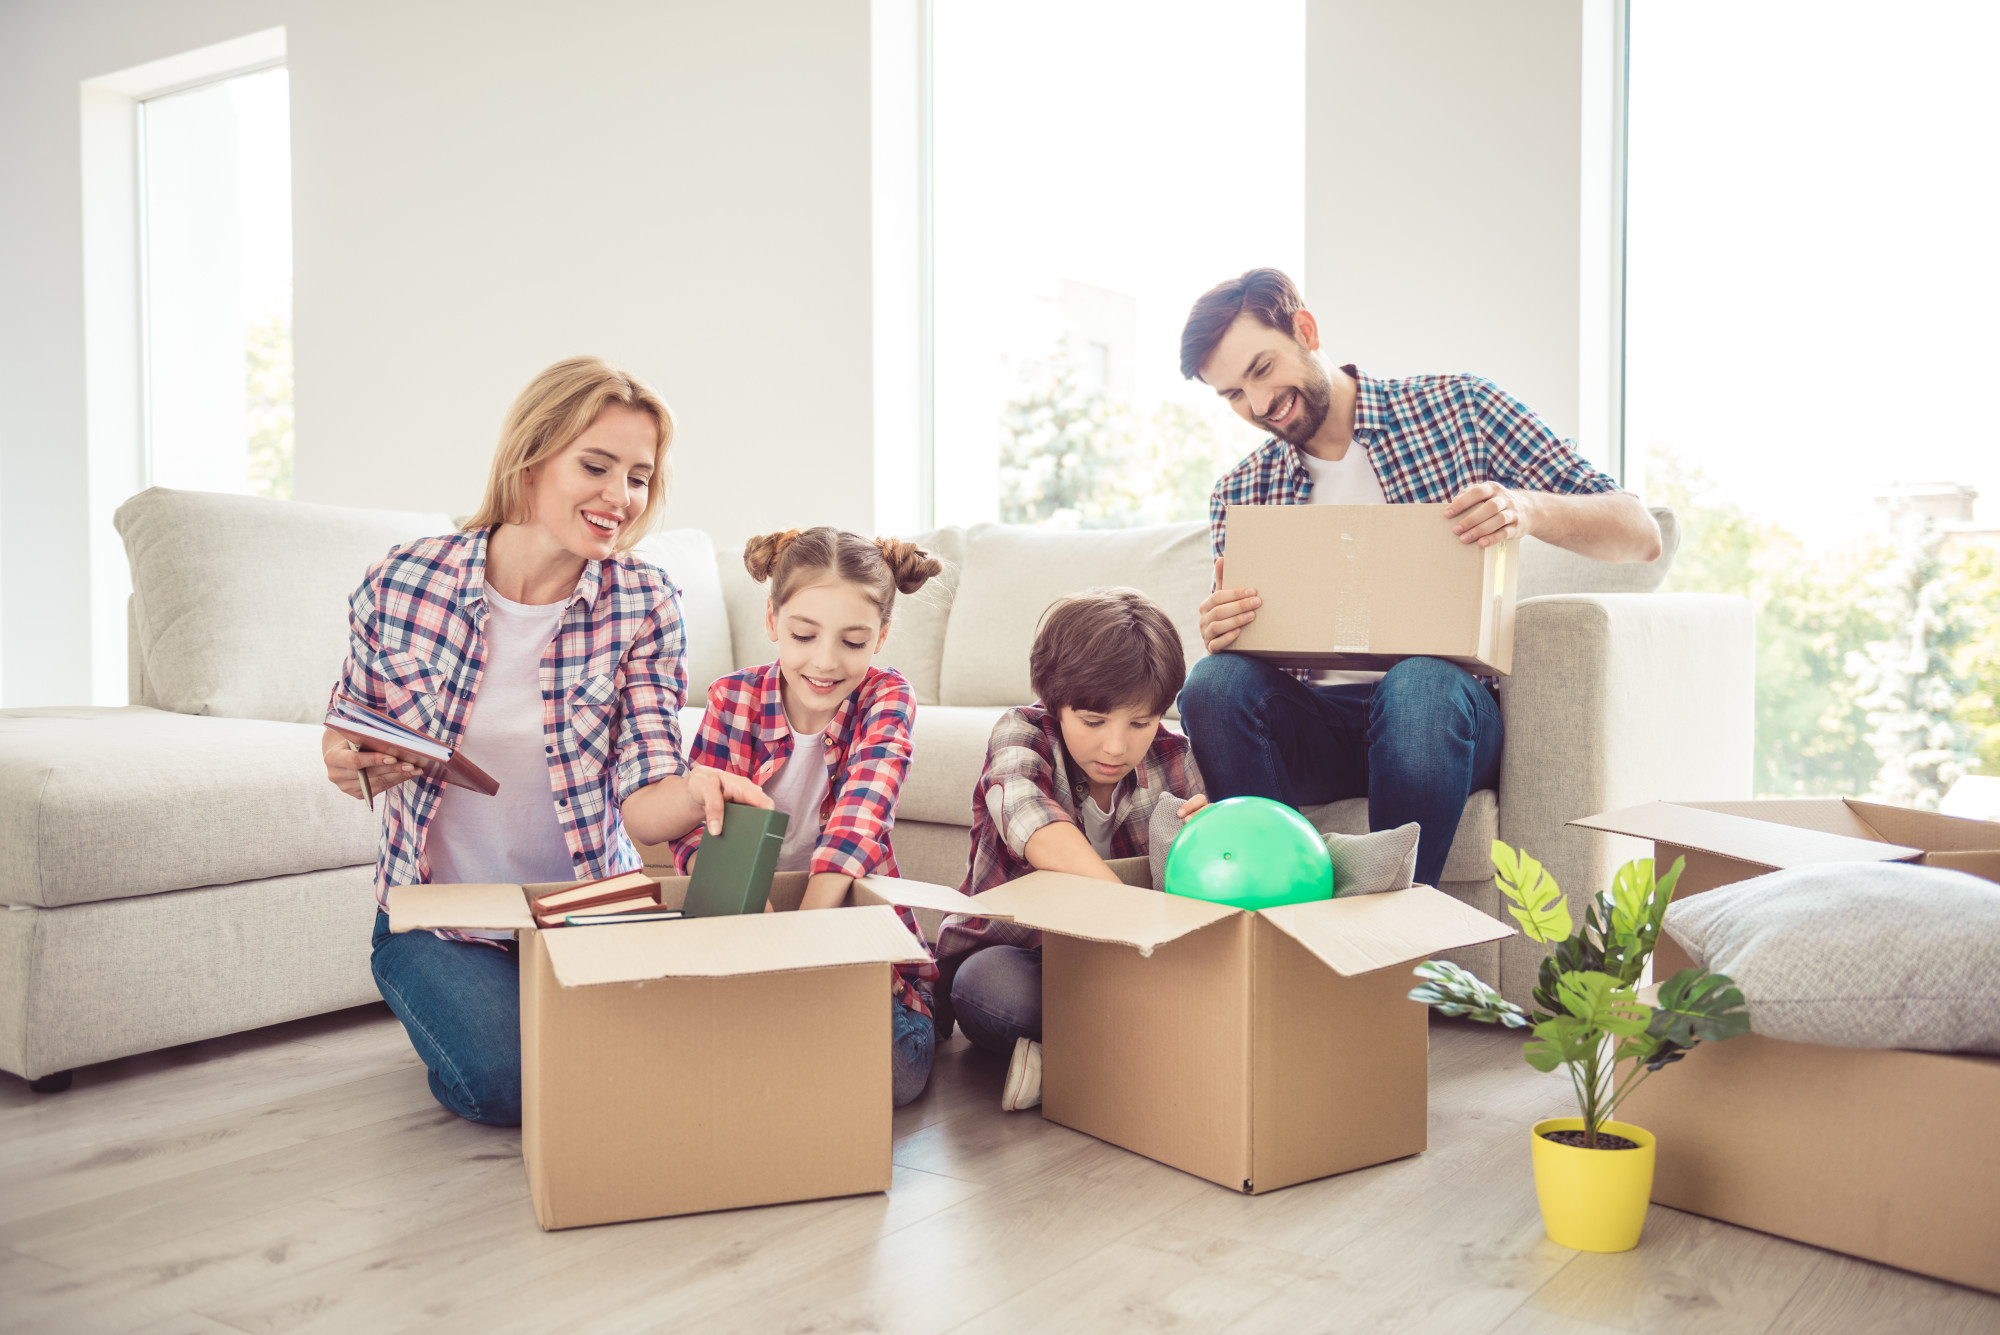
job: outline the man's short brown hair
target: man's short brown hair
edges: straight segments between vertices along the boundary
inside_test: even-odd
[[[1063,708],[1105,713],[1122,708],[1141,708],[1162,715],[1172,704],[1185,678],[1185,658],[1179,634],[1164,611],[1137,589],[1103,587],[1060,599],[1044,613],[1031,651],[1030,672],[1032,686],[1044,708],[1059,716]]]
[[[1213,287],[1193,304],[1182,333],[1180,367],[1185,378],[1197,379],[1201,365],[1240,315],[1248,313],[1265,327],[1296,337],[1293,316],[1304,308],[1300,293],[1286,274],[1274,268],[1255,268]]]

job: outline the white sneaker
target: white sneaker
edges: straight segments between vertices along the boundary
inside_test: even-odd
[[[1010,1062],[1001,1102],[1002,1111],[1020,1111],[1038,1106],[1041,1101],[1042,1063],[1042,1047],[1039,1042],[1022,1037],[1017,1040]]]

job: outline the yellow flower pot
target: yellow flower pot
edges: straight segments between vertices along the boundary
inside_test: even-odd
[[[1588,1149],[1561,1144],[1544,1138],[1545,1131],[1583,1130],[1583,1119],[1570,1117],[1539,1121],[1532,1130],[1532,1158],[1537,1195],[1547,1236],[1557,1244],[1585,1251],[1609,1253],[1631,1250],[1639,1241],[1648,1206],[1655,1165],[1655,1137],[1640,1127],[1614,1121],[1604,1122],[1602,1130],[1637,1142],[1637,1149]]]

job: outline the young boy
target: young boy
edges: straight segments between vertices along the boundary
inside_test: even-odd
[[[1030,679],[1039,703],[1007,711],[996,723],[975,792],[970,864],[961,892],[972,896],[1039,868],[1116,881],[1106,859],[1148,856],[1148,828],[1156,807],[1167,802],[1183,820],[1206,803],[1189,740],[1161,725],[1186,676],[1180,637],[1164,612],[1136,589],[1095,589],[1058,601],[1045,613],[1031,652]],[[1041,957],[1039,932],[1007,923],[960,917],[947,920],[937,952],[957,1022],[976,1046],[1013,1055],[1001,1107],[1012,1112],[1040,1102]]]

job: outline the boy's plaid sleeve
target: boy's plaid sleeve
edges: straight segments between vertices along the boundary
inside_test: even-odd
[[[890,834],[898,796],[912,757],[911,734],[915,709],[914,694],[899,673],[884,672],[876,680],[868,697],[857,702],[861,714],[840,781],[809,865],[811,872],[859,877],[873,873],[890,860]]]
[[[985,807],[1002,842],[1014,857],[1024,859],[1027,841],[1037,832],[1055,822],[1075,823],[1055,794],[1057,779],[1045,732],[1020,712],[1009,712],[997,722],[989,744],[988,758],[975,792],[975,804]]]

